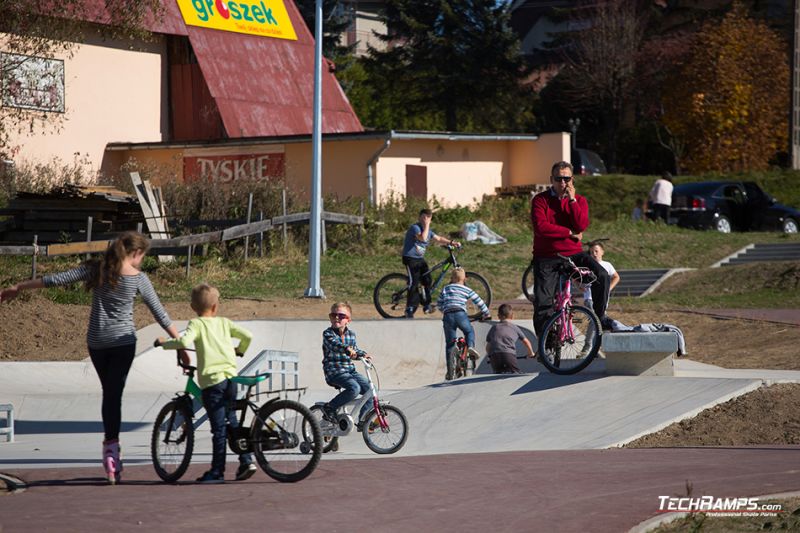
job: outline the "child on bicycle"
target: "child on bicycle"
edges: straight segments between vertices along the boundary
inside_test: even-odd
[[[238,374],[235,356],[242,356],[251,343],[252,333],[226,318],[217,316],[220,293],[215,287],[203,283],[193,288],[191,296],[191,306],[199,318],[190,320],[186,330],[179,339],[169,340],[159,338],[157,343],[167,349],[182,349],[194,344],[197,357],[197,371],[198,383],[202,391],[202,400],[211,426],[213,451],[211,469],[196,480],[200,483],[224,483],[224,474],[226,462],[227,431],[226,422],[232,432],[238,429],[236,414],[232,408],[236,397],[236,384],[230,380]],[[256,469],[251,452],[239,455],[240,465],[234,478],[238,481],[246,480],[254,474]],[[241,341],[235,349],[231,343],[232,337]]]
[[[434,311],[431,302],[430,286],[432,282],[428,265],[424,258],[428,246],[431,242],[442,245],[449,244],[459,245],[459,243],[436,234],[430,227],[433,212],[428,208],[420,210],[418,221],[410,226],[407,231],[404,240],[402,256],[402,261],[406,268],[411,284],[408,292],[405,318],[413,318],[417,308],[420,303],[419,286],[422,285],[422,302],[424,314],[429,314]]]
[[[326,420],[336,423],[336,411],[349,402],[366,393],[370,390],[369,380],[356,371],[353,360],[362,357],[370,357],[364,350],[358,349],[355,332],[348,328],[352,315],[352,308],[348,302],[338,302],[331,305],[329,317],[331,326],[323,331],[323,367],[326,383],[332,387],[341,389],[341,392],[323,407],[324,416]],[[359,419],[370,406],[367,401],[359,415]]]
[[[494,373],[498,374],[509,373],[517,374],[522,373],[516,363],[516,341],[520,340],[528,350],[527,358],[534,358],[534,352],[530,342],[519,327],[511,322],[513,318],[513,307],[508,304],[503,304],[498,308],[499,323],[492,326],[486,338],[487,346],[486,350]]]
[[[466,274],[462,267],[456,267],[451,274],[451,282],[442,289],[437,302],[437,306],[443,314],[443,326],[446,342],[446,353],[447,371],[445,379],[449,381],[453,378],[453,370],[449,355],[457,339],[457,330],[463,332],[467,343],[470,356],[478,358],[479,354],[475,350],[475,335],[466,310],[467,300],[473,301],[480,309],[483,320],[491,318],[489,308],[476,292],[465,285]]]

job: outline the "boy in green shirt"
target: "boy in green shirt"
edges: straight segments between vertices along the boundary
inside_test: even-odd
[[[198,384],[202,390],[202,400],[211,425],[213,452],[211,469],[196,480],[201,483],[224,483],[224,476],[226,456],[226,420],[233,432],[239,427],[233,407],[236,396],[236,385],[229,379],[237,375],[237,366],[235,356],[243,356],[252,339],[252,333],[226,318],[217,316],[220,295],[217,289],[205,283],[193,288],[190,305],[199,317],[191,320],[181,338],[169,340],[160,337],[157,343],[167,349],[184,349],[194,345],[196,351]],[[248,479],[257,470],[251,453],[246,453],[239,456],[240,464],[236,474],[236,481]],[[231,342],[232,337],[240,340],[238,347],[234,348]]]

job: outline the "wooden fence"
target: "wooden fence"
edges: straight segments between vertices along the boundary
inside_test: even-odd
[[[310,221],[310,212],[301,212],[234,226],[221,230],[187,235],[166,239],[151,239],[151,249],[155,250],[164,249],[187,248],[187,259],[186,266],[188,275],[193,247],[197,245],[216,243],[248,238],[253,235],[259,235],[267,231],[283,228],[285,240],[287,225]],[[0,246],[0,255],[32,256],[33,264],[33,277],[35,277],[37,255],[47,257],[93,253],[103,253],[112,240],[102,240],[37,246],[34,239],[34,244],[30,246]],[[324,227],[326,222],[332,223],[358,225],[360,234],[363,233],[364,217],[323,211],[321,216],[323,223],[322,239],[324,244]]]

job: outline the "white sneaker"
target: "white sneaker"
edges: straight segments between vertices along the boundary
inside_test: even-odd
[[[474,348],[470,347],[468,349],[468,355],[472,358],[477,360],[477,359],[481,357],[480,355]]]

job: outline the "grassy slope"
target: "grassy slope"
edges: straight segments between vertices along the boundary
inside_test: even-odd
[[[645,197],[654,177],[642,176],[604,176],[579,179],[578,190],[589,199],[592,222],[584,240],[606,237],[606,258],[619,269],[662,267],[686,267],[706,270],[678,278],[648,299],[615,299],[615,303],[634,306],[798,307],[800,303],[796,272],[791,265],[735,267],[707,269],[709,265],[751,243],[770,242],[800,242],[800,235],[787,236],[775,233],[737,233],[725,235],[710,231],[687,230],[660,224],[630,222],[628,215],[637,197]],[[146,267],[164,300],[184,300],[191,286],[201,280],[217,284],[225,296],[264,298],[300,297],[307,285],[306,236],[297,234],[298,246],[290,245],[287,253],[282,253],[280,242],[273,242],[276,250],[265,259],[252,259],[245,264],[238,260],[223,260],[217,255],[195,259],[188,280],[182,265],[166,266],[149,259]],[[368,231],[363,241],[356,240],[352,229],[334,225],[328,231],[329,251],[322,261],[322,285],[328,299],[346,299],[356,302],[369,302],[375,282],[386,273],[402,270],[399,253],[405,228],[414,220],[419,206],[413,205],[403,210],[394,207],[368,213]],[[459,257],[466,268],[482,274],[490,281],[496,300],[516,298],[520,293],[520,277],[530,260],[531,240],[528,217],[528,199],[489,199],[472,212],[464,207],[437,211],[433,226],[439,233],[455,235],[463,221],[482,220],[509,240],[508,244],[492,246],[468,243]],[[786,203],[800,206],[800,171],[737,177],[759,181],[766,190]],[[0,287],[30,276],[30,260],[0,256]],[[62,302],[88,302],[86,294],[77,288],[48,290],[49,297]],[[54,259],[40,258],[38,275],[77,264],[80,258]],[[446,257],[443,249],[429,251],[429,264]],[[343,202],[328,208],[345,213],[355,207]],[[700,178],[679,177],[675,182],[694,181]]]

